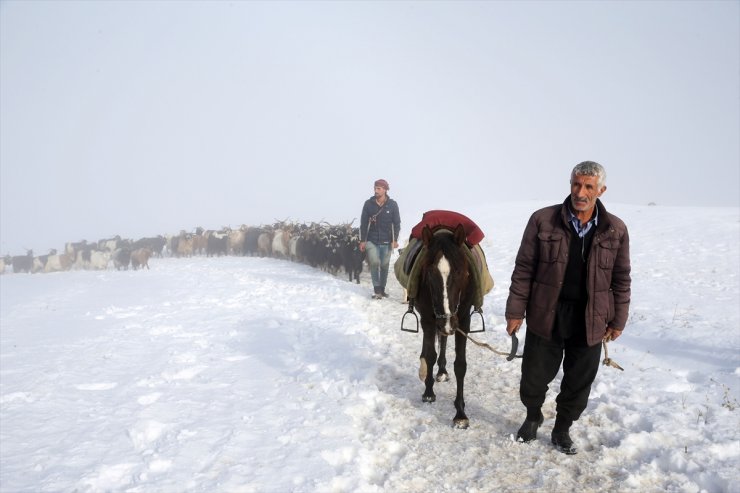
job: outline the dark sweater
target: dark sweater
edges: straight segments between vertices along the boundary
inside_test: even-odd
[[[587,302],[586,279],[588,258],[594,234],[596,228],[592,227],[584,237],[580,238],[571,225],[571,238],[569,248],[568,261],[563,282],[563,286],[559,297],[559,301],[581,305],[585,308]]]

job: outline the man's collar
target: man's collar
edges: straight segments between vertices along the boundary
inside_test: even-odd
[[[592,221],[595,226],[598,225],[598,205],[594,205],[592,216],[587,223]],[[576,215],[573,211],[571,207],[570,200],[567,207],[569,213],[569,217],[571,221],[578,220],[580,225],[580,221]]]

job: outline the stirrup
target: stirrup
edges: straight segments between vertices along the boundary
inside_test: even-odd
[[[470,328],[469,333],[474,333],[485,332],[485,322],[482,311],[482,307],[477,307],[479,308],[474,308],[471,313],[471,330]],[[476,330],[472,330],[472,321],[473,317],[472,316],[474,314],[478,314],[480,317],[481,324],[481,328]]]
[[[408,308],[402,317],[401,324],[401,330],[406,332],[417,333],[419,332],[419,320],[414,310],[414,299],[408,299]],[[409,329],[404,327],[405,318],[410,314],[413,315],[416,323],[416,327],[415,330]]]

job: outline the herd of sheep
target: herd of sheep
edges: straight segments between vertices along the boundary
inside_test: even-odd
[[[350,224],[332,225],[325,223],[300,224],[283,221],[271,225],[255,226],[242,226],[236,229],[205,230],[199,227],[192,232],[182,231],[178,234],[145,238],[137,240],[123,239],[119,236],[94,242],[83,241],[66,244],[62,254],[53,249],[48,254],[37,256],[30,250],[24,255],[12,256],[8,255],[0,259],[0,272],[27,273],[56,272],[76,269],[103,270],[111,268],[119,270],[149,268],[149,259],[153,257],[178,257],[236,255],[280,258],[303,263],[337,274],[343,268],[349,279],[358,283],[365,254],[359,251],[359,229]]]

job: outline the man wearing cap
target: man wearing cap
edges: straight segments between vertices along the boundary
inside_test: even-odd
[[[391,255],[394,249],[398,247],[397,241],[400,230],[400,215],[397,203],[388,196],[389,185],[385,179],[379,179],[374,182],[374,195],[365,202],[362,210],[360,228],[360,250],[366,253],[374,289],[373,298],[380,299],[387,296],[385,291]]]

